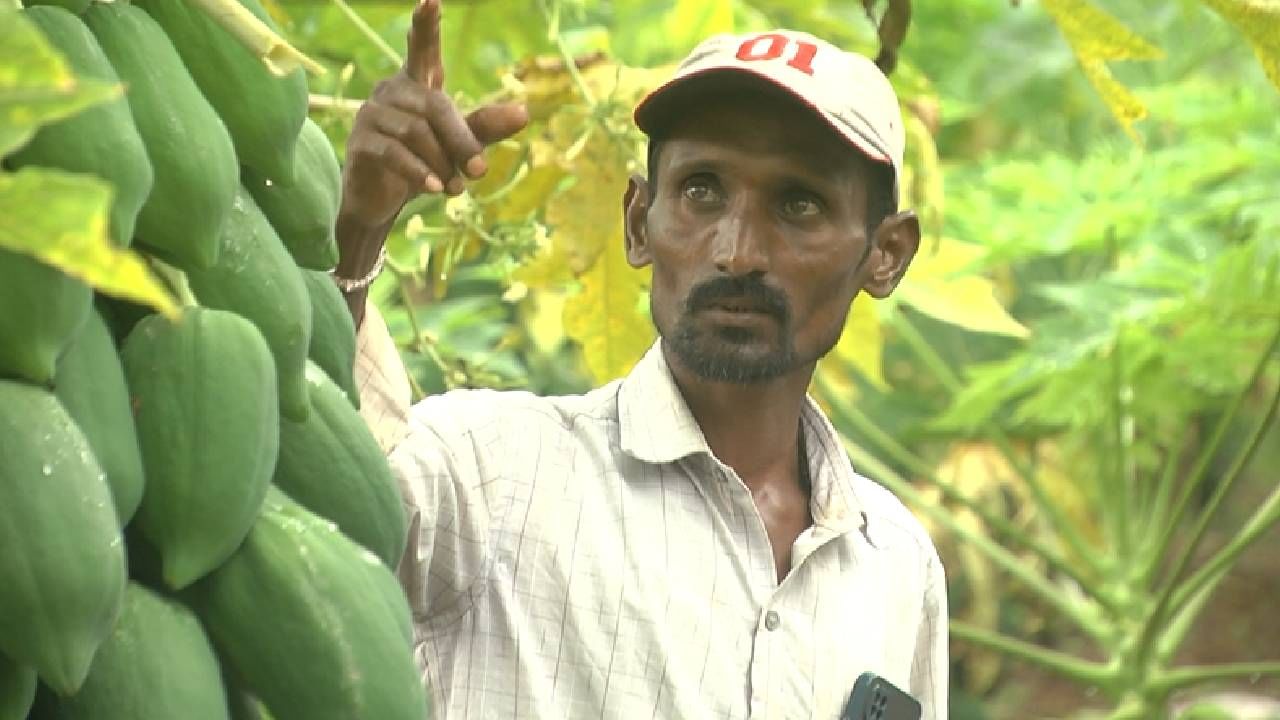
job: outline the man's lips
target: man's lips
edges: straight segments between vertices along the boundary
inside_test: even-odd
[[[763,306],[746,300],[729,300],[725,301],[715,301],[707,304],[704,310],[714,310],[733,313],[769,314],[769,310]]]

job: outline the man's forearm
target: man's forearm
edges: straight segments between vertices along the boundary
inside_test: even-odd
[[[362,278],[370,272],[375,265],[394,220],[381,226],[371,226],[364,221],[344,213],[339,213],[335,228],[335,233],[339,250],[339,260],[335,271],[337,276],[348,279]],[[362,324],[368,292],[368,286],[349,292],[344,292],[344,296],[357,328]]]

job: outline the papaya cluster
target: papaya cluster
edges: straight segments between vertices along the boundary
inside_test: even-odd
[[[0,252],[0,720],[39,718],[114,720],[224,720],[268,715],[276,720],[424,720],[427,700],[413,658],[410,610],[392,571],[406,545],[406,515],[384,455],[360,417],[352,375],[356,333],[343,299],[326,272],[337,260],[333,230],[340,192],[339,164],[323,131],[307,118],[306,82],[301,72],[278,78],[186,0],[136,0],[132,4],[64,0],[22,9],[78,75],[125,85],[124,96],[49,126],[4,162],[9,169],[35,165],[100,176],[115,187],[107,232],[112,243],[133,247],[155,260],[186,301],[177,319],[96,295],[87,285],[27,256]],[[244,0],[248,10],[272,24],[257,0]]]

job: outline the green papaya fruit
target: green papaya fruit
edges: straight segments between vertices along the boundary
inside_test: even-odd
[[[143,496],[144,479],[141,455],[123,371],[116,346],[104,320],[96,310],[92,310],[83,328],[58,361],[55,393],[71,417],[82,430],[107,477],[120,525],[128,524]]]
[[[202,305],[234,312],[252,321],[265,337],[276,362],[281,413],[290,419],[305,420],[308,410],[304,372],[312,330],[311,304],[303,279],[275,232],[247,192],[240,188],[221,236],[218,261],[212,268],[189,271],[187,275],[192,291]]]
[[[164,581],[169,588],[182,589],[222,563],[243,540],[259,510],[277,458],[279,417],[274,364],[264,339],[250,322],[230,312],[187,306],[176,323],[158,315],[141,320],[126,340],[121,355],[130,394],[147,480],[146,489],[134,523],[161,555]]]
[[[142,10],[123,2],[94,2],[82,16],[127,89],[126,97],[137,129],[145,145],[154,173],[154,185],[139,213],[135,230],[136,242],[183,270],[211,266],[217,259],[218,238],[238,188],[238,165],[233,144],[224,124],[192,80],[173,45],[158,24]],[[245,104],[253,107],[256,103],[245,97]]]
[[[242,173],[243,183],[269,220],[297,264],[303,268],[326,271],[336,266],[338,257],[335,228],[341,193],[341,171],[331,143],[319,126],[307,117],[298,136],[294,159],[294,182],[290,185],[272,181],[269,176],[247,166]]]
[[[227,126],[242,164],[252,167],[278,183],[290,184],[293,180],[294,149],[308,106],[305,72],[299,68],[282,77],[272,74],[261,59],[244,47],[242,43],[194,4],[186,0],[133,0],[163,27],[184,61],[192,78]],[[280,31],[258,0],[238,0],[243,6],[274,30]]]
[[[84,680],[99,644],[108,634],[120,608],[126,580],[124,549],[110,490],[85,437],[50,391],[20,382],[0,381],[0,549],[0,651],[16,662],[33,667],[46,684],[63,695],[76,691]]]
[[[111,633],[102,644],[81,689],[69,697],[57,699],[52,718],[68,720],[230,720],[219,664],[208,637],[193,612],[178,601],[164,597],[136,583],[130,583],[125,592],[123,609]]]
[[[115,244],[127,248],[132,242],[136,218],[153,186],[153,169],[142,140],[137,130],[126,99],[118,97],[41,128],[29,143],[6,160],[15,167],[41,166],[97,176],[111,183],[114,189],[109,220],[109,235]],[[119,78],[95,37],[76,14],[61,6],[28,7],[24,13],[63,56],[77,76],[117,84]],[[86,1],[75,13],[83,12],[89,5]]]
[[[376,718],[380,720],[422,720],[427,714],[425,695],[405,630],[409,622],[408,604],[393,574],[372,555],[324,521],[273,488],[253,529],[234,556],[189,591],[191,602],[225,660],[276,720],[349,720],[353,718]]]
[[[52,6],[64,9],[76,15],[83,13],[89,6],[93,0],[25,0],[24,5],[28,7],[47,6]]]
[[[26,255],[0,249],[0,339],[0,377],[14,377],[41,384],[48,384],[54,376],[57,358],[71,341],[87,317],[92,300],[92,291],[86,284]]]
[[[343,533],[375,554],[391,569],[397,567],[407,539],[407,520],[399,491],[384,455],[366,424],[339,387],[315,364],[308,363],[307,378],[311,409],[308,419],[301,423],[284,420],[281,424],[280,455],[272,481],[288,495],[311,511],[335,523]]]
[[[312,309],[312,332],[308,353],[309,359],[316,363],[347,395],[353,407],[359,408],[360,398],[353,378],[356,349],[356,331],[349,307],[331,277],[325,272],[309,270],[300,270],[308,292]]]
[[[26,718],[34,700],[37,686],[37,678],[34,669],[16,663],[0,653],[0,720],[22,720]]]

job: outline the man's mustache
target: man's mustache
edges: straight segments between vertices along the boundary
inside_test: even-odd
[[[695,312],[707,309],[726,300],[744,300],[751,305],[783,322],[789,319],[789,305],[784,294],[779,290],[766,284],[756,276],[719,276],[696,285],[690,292],[685,303],[687,312]]]

